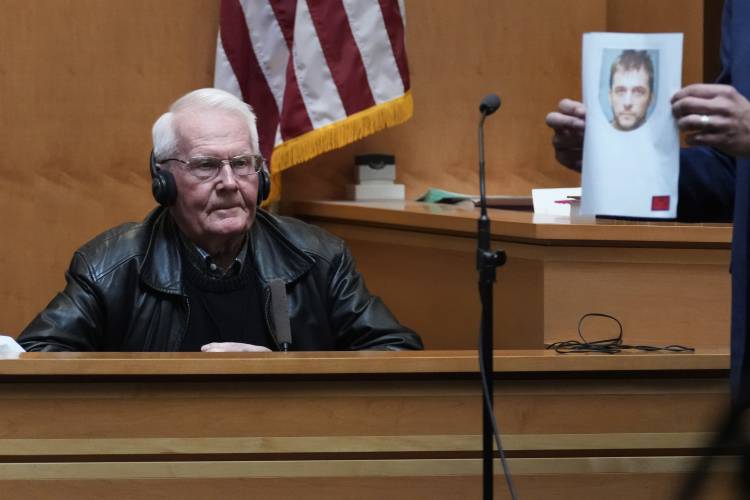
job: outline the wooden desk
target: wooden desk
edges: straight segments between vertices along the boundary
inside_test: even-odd
[[[506,250],[509,262],[498,271],[495,293],[495,346],[499,348],[540,348],[546,343],[577,338],[577,324],[583,313],[600,312],[616,316],[623,323],[625,343],[729,347],[731,224],[683,224],[668,222],[628,222],[612,220],[573,222],[567,217],[538,216],[525,212],[490,210],[494,246]],[[317,224],[347,240],[370,289],[384,300],[403,323],[419,331],[430,349],[471,349],[476,348],[480,314],[475,264],[478,209],[410,202],[296,202],[285,208],[285,212]],[[584,324],[588,338],[609,338],[617,332],[614,323],[593,320]]]
[[[481,408],[476,355],[466,351],[407,352],[187,354],[53,353],[24,354],[18,359],[0,358],[0,499],[214,499],[215,498],[406,500],[480,498],[481,488]],[[495,408],[519,494],[523,500],[600,498],[649,500],[669,498],[699,454],[727,402],[728,353],[721,350],[703,350],[695,354],[557,355],[550,351],[495,351]],[[722,464],[709,499],[730,498],[732,463]],[[507,498],[502,479],[498,474],[495,498]]]

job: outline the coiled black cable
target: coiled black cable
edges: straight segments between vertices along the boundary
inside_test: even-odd
[[[585,314],[579,319],[578,326],[578,334],[581,340],[571,340],[556,342],[546,346],[547,349],[552,349],[561,354],[593,352],[595,353],[612,354],[620,353],[624,350],[655,351],[684,352],[694,352],[694,348],[673,344],[665,346],[635,345],[628,345],[623,343],[623,327],[621,322],[613,316],[605,313],[598,313],[594,312]],[[582,331],[584,321],[591,317],[601,317],[609,319],[613,321],[618,325],[619,331],[617,336],[613,338],[589,341],[585,338]]]

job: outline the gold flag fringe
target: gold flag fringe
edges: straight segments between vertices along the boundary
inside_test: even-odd
[[[272,155],[272,187],[270,195],[264,206],[279,200],[281,192],[281,173],[286,169],[326,152],[342,147],[383,129],[403,123],[413,115],[413,102],[411,92],[407,91],[404,95],[392,100],[385,102],[349,116],[341,120],[286,141],[274,148]]]

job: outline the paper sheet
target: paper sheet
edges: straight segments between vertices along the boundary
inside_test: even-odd
[[[583,42],[583,87],[584,103],[587,110],[583,157],[581,214],[649,218],[676,218],[679,166],[679,134],[671,111],[670,98],[681,86],[682,34],[650,34],[586,33]]]
[[[0,354],[16,354],[26,352],[13,338],[8,336],[0,335]]]
[[[570,188],[532,189],[532,194],[534,210],[534,214],[540,214],[570,216],[571,212],[571,203],[560,203],[560,201],[569,201],[570,196],[581,196],[581,188],[577,187]]]

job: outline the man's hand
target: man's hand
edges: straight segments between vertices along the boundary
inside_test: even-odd
[[[577,171],[581,170],[586,109],[584,105],[580,102],[569,99],[564,99],[559,103],[558,111],[549,113],[546,118],[547,125],[554,129],[553,143],[556,159],[564,166]]]
[[[268,348],[251,344],[232,342],[214,342],[201,346],[201,352],[271,352]]]
[[[714,147],[730,155],[738,157],[750,156],[750,102],[732,86],[715,84],[694,84],[681,89],[672,98],[672,109],[679,128],[687,133],[686,142],[691,145],[700,145]]]

